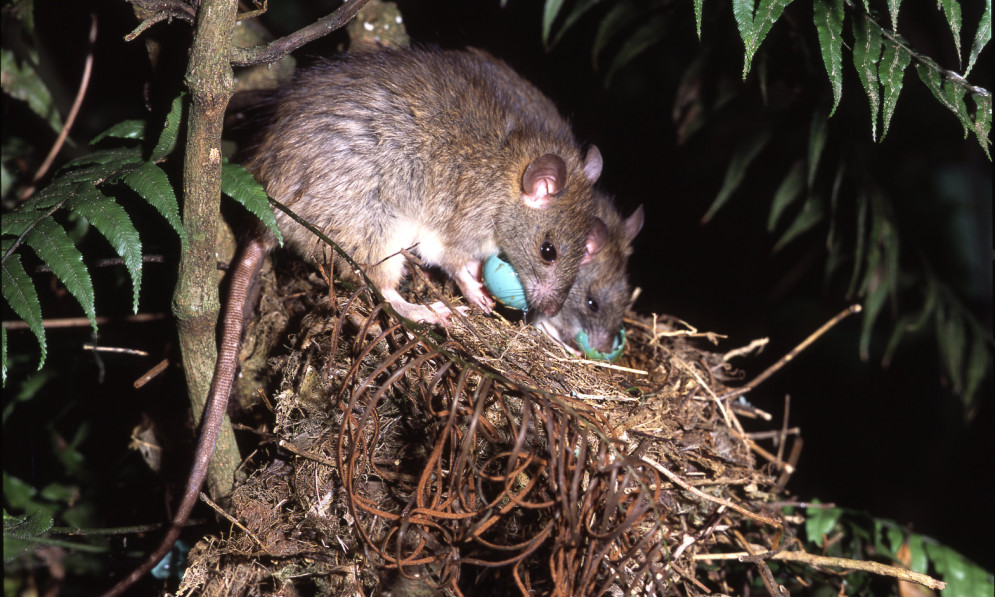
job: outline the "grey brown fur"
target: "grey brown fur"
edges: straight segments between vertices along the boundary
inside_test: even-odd
[[[480,261],[502,248],[525,283],[528,301],[546,316],[558,313],[583,261],[595,257],[609,235],[603,223],[596,218],[591,186],[601,173],[601,157],[593,147],[583,159],[569,128],[548,99],[501,62],[480,51],[459,52],[419,49],[346,56],[301,72],[290,86],[275,97],[275,116],[246,165],[273,196],[329,234],[359,262],[369,264],[367,274],[403,315],[426,321],[442,322],[449,314],[439,305],[428,307],[406,303],[396,291],[404,266],[397,256],[386,264],[374,265],[412,243],[425,260],[440,265],[458,281],[467,299],[488,310],[492,303],[480,284]],[[249,238],[232,272],[232,286],[225,308],[218,359],[193,466],[180,504],[165,537],[150,557],[105,595],[119,595],[145,574],[169,551],[187,520],[202,486],[224,414],[235,371],[248,286],[275,240],[268,232]],[[303,257],[316,256],[319,246],[309,233],[279,211],[276,219],[289,247]],[[556,260],[544,260],[540,248],[546,241],[556,248]]]
[[[644,224],[643,207],[639,207],[624,221],[608,196],[596,190],[596,216],[605,223],[608,231],[608,239],[604,246],[592,259],[581,265],[577,278],[560,312],[552,317],[542,317],[536,322],[539,327],[573,351],[579,352],[576,338],[581,329],[587,333],[589,347],[603,353],[610,353],[615,338],[622,325],[623,317],[631,302],[631,289],[627,274],[627,261],[632,252],[631,243]]]
[[[381,290],[395,290],[404,271],[403,257],[388,257],[409,246],[429,264],[438,265],[459,283],[467,300],[488,309],[490,300],[479,286],[479,263],[502,249],[523,279],[530,306],[549,315],[556,314],[565,299],[586,251],[598,251],[597,234],[592,239],[593,211],[592,184],[600,173],[600,156],[594,148],[585,160],[568,126],[548,99],[503,63],[482,52],[410,49],[341,56],[301,72],[277,97],[275,116],[247,165],[272,196],[325,232],[359,263],[368,264],[367,274]],[[543,209],[526,206],[525,172],[533,161],[550,154],[562,159],[566,177],[552,184],[552,196]],[[320,242],[280,211],[276,217],[289,247],[303,256],[315,255]],[[539,256],[542,242],[552,242],[558,256],[549,264]]]

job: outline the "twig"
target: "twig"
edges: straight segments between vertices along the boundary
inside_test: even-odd
[[[791,361],[802,351],[838,323],[851,314],[860,312],[862,308],[859,304],[853,304],[836,315],[778,361],[744,386],[723,394],[722,399],[737,397],[747,393],[752,390]]]
[[[136,349],[117,347],[100,346],[90,343],[84,343],[82,347],[83,350],[121,354],[126,354],[134,356],[148,356],[149,352]]]
[[[98,326],[113,322],[140,323],[164,320],[167,316],[162,313],[141,313],[132,315],[120,316],[99,316],[94,319]],[[44,328],[49,329],[79,327],[90,327],[90,320],[84,316],[75,318],[45,319],[42,322]],[[11,320],[2,322],[3,328],[9,331],[29,329],[28,323],[20,320]]]
[[[814,555],[806,552],[785,551],[772,554],[767,553],[754,556],[746,552],[715,554],[697,554],[692,557],[696,560],[738,560],[744,562],[752,561],[756,558],[806,563],[812,566],[829,566],[847,569],[864,571],[885,576],[889,576],[922,585],[934,590],[941,590],[946,587],[946,583],[935,579],[927,575],[896,567],[878,563],[859,560]]]
[[[139,389],[163,372],[169,366],[169,358],[162,360],[134,382],[133,381],[133,386],[135,389]]]
[[[338,9],[315,22],[293,33],[262,46],[251,48],[232,47],[231,54],[231,65],[236,66],[250,66],[258,64],[273,63],[305,44],[321,37],[341,27],[355,16],[368,0],[346,0]]]
[[[254,533],[248,529],[237,520],[226,512],[209,498],[205,493],[201,492],[199,495],[201,500],[213,509],[220,515],[225,518],[231,523],[243,531],[257,543],[262,551],[268,555],[273,556],[263,544],[259,538]]]
[[[728,500],[721,498],[709,495],[695,488],[651,458],[647,456],[642,456],[641,460],[645,462],[666,476],[672,481],[687,491],[703,499],[729,508],[748,518],[774,527],[781,528],[782,526],[781,522],[775,519],[751,512],[740,506]]]
[[[97,16],[91,13],[91,25],[88,40],[88,50],[84,65],[80,86],[62,129],[45,160],[35,174],[30,185],[22,190],[20,197],[22,201],[27,199],[34,193],[37,183],[46,173],[64,144],[70,129],[73,125],[77,116],[88,86],[91,75],[94,56],[94,48],[97,32]]]

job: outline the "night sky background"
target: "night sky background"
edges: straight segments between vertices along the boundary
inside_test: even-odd
[[[829,108],[831,92],[815,39],[809,2],[795,2],[766,39],[747,82],[741,82],[743,50],[728,3],[706,2],[701,42],[696,38],[691,1],[645,3],[665,20],[660,40],[604,82],[608,65],[627,33],[619,34],[592,70],[591,46],[602,11],[596,8],[547,53],[540,40],[541,2],[450,1],[400,3],[409,33],[416,42],[480,46],[507,61],[554,99],[582,142],[597,144],[606,160],[600,187],[613,195],[625,216],[642,203],[647,217],[629,266],[633,284],[643,289],[634,309],[676,316],[701,329],[729,335],[717,349],[725,351],[768,336],[771,343],[761,355],[738,361],[751,379],[845,307],[852,256],[831,276],[825,276],[827,220],[774,254],[779,232],[766,232],[771,196],[795,159],[805,156],[812,110]],[[896,521],[956,549],[990,571],[994,568],[992,379],[979,392],[979,406],[970,422],[943,375],[932,329],[907,335],[888,369],[879,363],[894,321],[886,307],[875,331],[868,363],[858,358],[859,315],[844,322],[747,397],[780,421],[786,394],[791,396],[790,426],[799,426],[806,444],[788,490],[800,500],[819,499]],[[903,233],[902,264],[929,263],[992,332],[991,167],[973,136],[965,140],[955,117],[936,102],[910,65],[886,141],[871,144],[867,99],[853,70],[850,49],[844,49],[843,100],[830,122],[828,141],[816,185],[827,189],[841,157],[863,164],[893,205]],[[148,360],[106,356],[100,364],[78,350],[89,330],[49,331],[49,363],[60,371],[33,400],[19,404],[4,422],[4,470],[40,488],[57,476],[49,444],[53,428],[69,442],[83,425],[88,431],[79,449],[86,459],[107,461],[107,469],[77,480],[90,500],[122,500],[120,524],[137,521],[127,504],[148,503],[152,512],[162,512],[162,486],[123,445],[144,411],[184,424],[182,375],[177,367],[141,393],[130,382],[164,356],[177,360],[173,327],[165,323],[101,327],[102,344],[149,349]],[[159,24],[149,32],[172,48],[153,80],[142,43],[121,41],[135,25],[126,5],[117,2],[67,3],[49,0],[36,3],[39,49],[47,60],[60,107],[70,103],[78,81],[91,8],[100,15],[100,33],[91,88],[72,136],[81,152],[87,140],[120,119],[145,117],[146,92],[153,108],[172,97],[166,92],[181,80],[188,24]],[[165,255],[167,263],[146,265],[140,311],[169,313],[178,244],[155,214],[134,202],[127,206],[142,234],[145,253]],[[911,45],[948,68],[958,68],[947,24],[929,2],[903,5],[901,27]],[[764,127],[774,134],[735,194],[707,225],[699,223],[720,187],[736,144]],[[703,55],[700,93],[707,108],[701,129],[681,140],[673,114],[675,95],[688,68]],[[3,98],[4,139],[21,136],[46,151],[54,137],[22,103]],[[125,314],[130,306],[130,285],[122,271],[96,272],[98,315]],[[9,409],[14,390],[36,366],[37,344],[28,332],[10,333],[10,354],[26,357],[14,363],[3,395]],[[275,30],[322,15],[328,2],[281,14],[272,1],[270,21]],[[46,317],[80,316],[79,306],[54,289],[42,308]],[[841,191],[839,226],[853,234],[853,181]],[[965,58],[983,2],[963,2]],[[990,48],[985,49],[970,79],[976,85],[992,90]],[[338,37],[308,45],[298,53],[302,61],[334,52]],[[914,311],[922,300],[913,288],[900,296],[899,310]],[[85,255],[113,256],[105,241],[90,239]],[[759,62],[766,61],[767,102],[758,87]]]

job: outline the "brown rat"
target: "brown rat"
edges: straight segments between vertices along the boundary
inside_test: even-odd
[[[592,260],[608,239],[608,228],[596,217],[592,185],[601,174],[601,156],[593,146],[583,157],[569,127],[547,98],[503,63],[480,51],[450,51],[422,48],[346,55],[300,72],[273,100],[274,115],[245,165],[273,197],[328,234],[360,264],[366,264],[365,273],[400,314],[419,321],[442,322],[450,315],[444,305],[414,305],[404,300],[396,290],[406,267],[398,252],[409,247],[428,263],[438,265],[457,281],[468,301],[488,310],[493,303],[480,284],[481,261],[502,249],[522,279],[530,307],[549,317],[560,311],[583,260]],[[277,244],[272,234],[266,231],[249,238],[231,272],[231,286],[224,313],[218,359],[193,466],[182,499],[165,538],[145,562],[106,594],[119,595],[165,556],[185,525],[205,477],[235,374],[247,291],[264,257]],[[311,234],[279,210],[276,220],[289,248],[304,258],[318,257],[323,248]]]
[[[502,249],[522,278],[529,307],[551,316],[560,310],[585,255],[596,253],[604,241],[604,226],[593,217],[592,184],[601,173],[601,156],[595,147],[582,156],[570,129],[549,100],[505,65],[482,52],[447,51],[425,48],[346,55],[303,71],[277,95],[275,116],[246,167],[262,181],[268,194],[328,234],[359,263],[368,265],[365,273],[401,315],[418,320],[438,323],[448,315],[440,304],[428,307],[406,303],[396,291],[406,266],[400,249],[410,248],[430,265],[438,265],[457,281],[466,299],[488,311],[493,303],[480,284],[480,262]],[[280,211],[276,219],[289,247],[301,255],[314,256],[321,249],[319,240]]]
[[[582,331],[586,333],[586,343],[592,349],[603,354],[611,354],[616,336],[621,328],[623,316],[631,301],[631,292],[626,269],[627,261],[632,252],[631,243],[644,224],[643,209],[641,205],[624,221],[615,208],[610,197],[596,190],[596,216],[606,224],[608,232],[608,240],[599,253],[581,266],[576,281],[559,313],[551,317],[539,317],[535,324],[574,353],[579,354],[578,333]]]

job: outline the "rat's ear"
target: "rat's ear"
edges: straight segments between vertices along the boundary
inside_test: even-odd
[[[585,243],[586,252],[581,262],[582,265],[591,261],[604,246],[607,242],[609,234],[607,227],[603,221],[599,218],[595,217],[592,221],[592,225]]]
[[[522,181],[522,199],[527,207],[542,209],[548,207],[553,198],[562,188],[566,178],[566,166],[562,158],[553,154],[546,154],[534,160],[526,169]]]
[[[644,225],[644,212],[643,207],[641,204],[624,222],[625,244],[630,244]]]
[[[583,170],[589,182],[593,183],[597,181],[602,171],[603,165],[603,160],[599,150],[595,145],[591,145],[589,148],[585,157]]]

